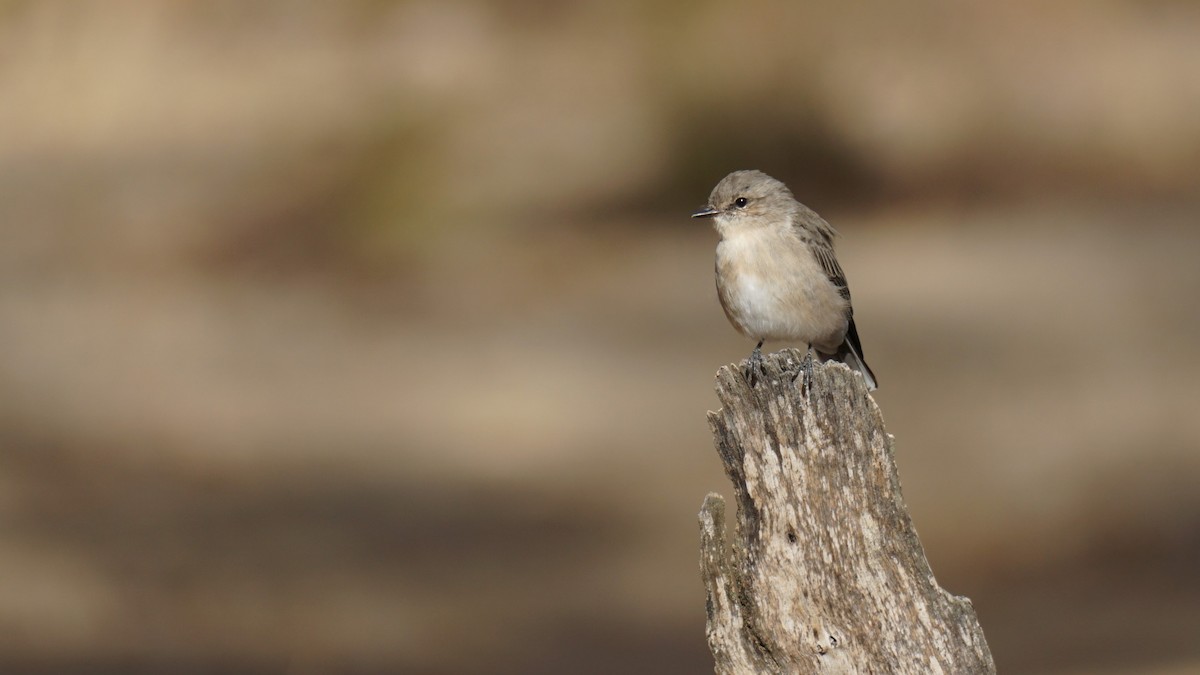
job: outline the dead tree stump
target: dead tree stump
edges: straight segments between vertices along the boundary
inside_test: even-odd
[[[725,540],[725,499],[711,492],[701,509],[701,570],[707,593],[707,638],[719,674],[784,673],[974,674],[996,672],[991,655],[969,599],[950,594],[937,585],[902,498],[891,438],[886,432],[880,412],[859,376],[840,364],[816,365],[806,394],[793,378],[803,354],[789,349],[765,358],[766,377],[751,389],[738,367],[720,368],[715,389],[723,408],[709,414],[710,427],[737,500],[737,527],[731,546]]]

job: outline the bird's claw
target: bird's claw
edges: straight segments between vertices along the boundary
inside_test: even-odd
[[[800,387],[803,394],[807,396],[809,392],[809,388],[813,377],[814,362],[812,348],[810,346],[798,369],[793,375],[793,384],[797,379],[801,380]]]
[[[766,374],[761,349],[762,342],[759,342],[748,359],[745,364],[744,373],[745,377],[751,388],[755,387],[759,381],[765,379]]]

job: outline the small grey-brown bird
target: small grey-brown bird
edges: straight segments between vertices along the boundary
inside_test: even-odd
[[[813,349],[822,361],[833,359],[842,362],[863,375],[869,389],[876,389],[876,379],[865,361],[855,322],[847,280],[835,256],[833,242],[837,232],[816,213],[796,200],[786,185],[758,170],[744,170],[730,173],[713,189],[706,207],[691,216],[712,219],[721,239],[716,250],[716,284],[720,303],[729,321],[740,333],[758,342],[747,364],[747,376],[752,386],[762,370],[761,347],[765,341],[798,341],[809,345],[802,372],[811,370]]]

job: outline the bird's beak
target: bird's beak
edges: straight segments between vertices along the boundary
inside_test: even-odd
[[[699,218],[712,217],[720,213],[719,209],[709,206],[707,206],[691,215],[692,218]]]

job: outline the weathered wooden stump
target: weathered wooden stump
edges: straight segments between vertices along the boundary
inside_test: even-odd
[[[707,638],[719,673],[873,673],[956,674],[995,673],[994,663],[970,601],[938,587],[901,496],[891,437],[886,433],[880,412],[858,375],[841,364],[816,365],[806,394],[793,377],[804,354],[791,348],[765,358],[766,378],[751,389],[738,367],[722,367],[717,374],[716,391],[723,408],[708,415],[716,446],[735,491],[738,522],[731,546],[725,540],[725,499],[710,492],[701,508],[701,570],[707,593]]]

